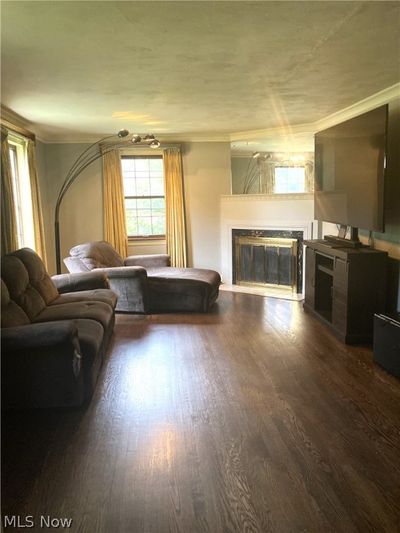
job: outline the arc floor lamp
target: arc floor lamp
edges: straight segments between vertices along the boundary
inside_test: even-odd
[[[61,273],[60,227],[59,218],[61,204],[65,195],[70,187],[82,172],[85,169],[92,163],[107,153],[115,149],[132,144],[137,145],[145,145],[151,148],[155,149],[160,146],[160,142],[151,134],[133,134],[128,140],[129,130],[123,129],[116,134],[110,135],[102,138],[91,145],[81,153],[70,168],[62,185],[56,202],[54,222],[55,226],[55,241],[56,263],[57,274]]]

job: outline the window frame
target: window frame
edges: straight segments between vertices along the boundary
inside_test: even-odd
[[[140,235],[131,235],[127,234],[128,241],[132,242],[135,241],[164,241],[166,237],[165,232],[164,234]],[[145,154],[126,154],[121,154],[121,162],[125,159],[159,159],[163,160],[163,156],[161,153],[149,155]],[[165,200],[165,185],[164,187],[164,195],[157,195],[135,196],[125,195],[125,189],[124,192],[124,200],[125,216],[126,212],[125,201],[131,199],[135,200],[140,199],[157,199],[161,198]],[[122,177],[124,183],[124,176],[122,171]],[[163,178],[164,180],[164,173]]]
[[[13,195],[16,217],[18,240],[19,247],[28,247],[35,249],[36,244],[35,240],[32,195],[30,180],[27,150],[27,140],[17,135],[9,133],[7,141],[8,143],[11,171]]]

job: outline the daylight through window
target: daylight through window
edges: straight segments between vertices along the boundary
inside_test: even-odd
[[[121,160],[124,186],[125,208],[128,237],[165,237],[165,201],[163,167],[163,161],[161,156],[122,156]]]
[[[25,140],[9,135],[8,141],[13,193],[17,226],[17,237],[19,247],[29,247],[35,250],[35,243],[33,217],[31,190],[29,172],[27,158],[27,148]]]
[[[300,193],[305,192],[305,167],[297,167],[281,166],[279,167],[275,167],[275,176],[274,193],[280,194],[293,193]]]

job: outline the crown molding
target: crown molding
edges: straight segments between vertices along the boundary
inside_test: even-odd
[[[356,116],[380,106],[400,98],[400,83],[397,83],[347,107],[313,123],[307,123],[291,126],[290,125],[259,130],[235,132],[230,135],[231,141],[242,141],[259,139],[267,137],[280,136],[305,133],[314,133],[345,121]]]
[[[271,137],[275,136],[303,134],[310,133],[314,133],[314,123],[304,123],[306,124],[294,125],[289,125],[281,127],[276,127],[259,130],[254,130],[235,132],[230,135],[230,141],[242,141],[260,139],[267,137]]]
[[[315,128],[314,131],[315,132],[325,129],[364,113],[374,109],[380,106],[400,98],[400,83],[396,84],[370,96],[356,103],[330,115],[314,123]]]
[[[155,132],[154,134],[159,141],[164,144],[196,142],[225,142],[230,143],[230,135],[227,133],[206,133],[196,132],[192,133],[158,134]],[[107,133],[92,135],[91,134],[78,136],[73,134],[63,135],[59,134],[57,138],[50,138],[42,130],[39,135],[37,132],[37,138],[46,144],[76,144],[80,143],[84,144],[97,142],[100,137],[108,135]]]

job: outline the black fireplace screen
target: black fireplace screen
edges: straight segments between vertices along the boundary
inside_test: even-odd
[[[302,250],[303,232],[297,231],[263,230],[232,230],[233,244],[233,284],[276,286],[284,288],[290,288],[298,292],[302,292]]]

